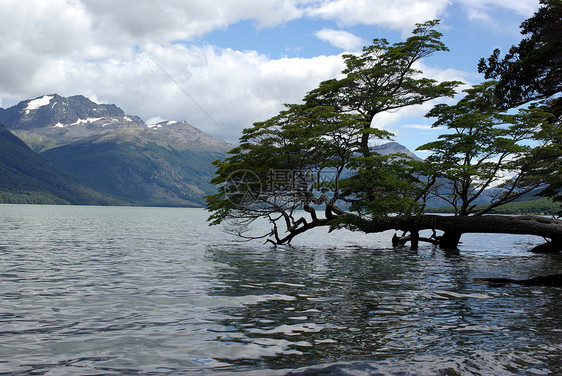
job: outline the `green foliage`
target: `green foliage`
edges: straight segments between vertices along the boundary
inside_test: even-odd
[[[384,138],[389,136],[389,132],[373,129],[365,130],[364,117],[356,114],[344,114],[336,112],[333,107],[318,107],[310,108],[300,105],[288,105],[286,110],[266,121],[257,123],[251,128],[244,130],[240,146],[230,151],[228,157],[223,161],[216,161],[217,173],[211,183],[219,185],[219,194],[207,196],[207,205],[214,213],[211,217],[212,223],[219,223],[239,209],[243,210],[245,216],[251,217],[252,213],[259,216],[268,208],[272,211],[312,204],[315,199],[314,192],[326,193],[330,190],[333,194],[330,199],[338,200],[338,187],[343,173],[359,148],[362,135],[367,132],[371,137]],[[330,175],[329,190],[322,178],[322,174],[327,171]]]
[[[348,178],[342,180],[341,187],[349,196],[350,210],[358,213],[363,216],[376,217],[390,214],[409,215],[421,214],[422,208],[419,199],[420,194],[424,187],[417,174],[420,163],[412,160],[405,156],[394,154],[389,156],[385,155],[372,155],[368,157],[357,157],[350,161],[349,166],[355,172]]]
[[[289,105],[276,116],[245,130],[237,148],[231,150],[227,158],[216,162],[217,171],[212,183],[218,186],[218,193],[207,197],[207,208],[211,211],[210,222],[215,225],[229,219],[245,225],[260,217],[270,219],[273,229],[266,237],[274,237],[277,242],[289,241],[296,234],[318,224],[344,223],[345,210],[369,217],[398,213],[419,214],[424,206],[418,203],[426,185],[422,180],[423,168],[405,156],[381,156],[369,150],[369,140],[374,139],[390,139],[391,133],[373,127],[373,118],[379,113],[419,104],[444,96],[452,96],[459,82],[440,82],[422,77],[422,72],[415,69],[417,61],[435,52],[448,50],[440,40],[441,34],[434,29],[439,21],[431,21],[418,25],[407,41],[391,44],[383,39],[376,39],[358,55],[344,55],[345,67],[342,78],[325,81],[306,95],[302,105]],[[311,222],[296,218],[299,209],[311,214]],[[283,173],[291,175],[291,180],[279,185],[276,179]],[[278,222],[284,223],[288,234],[284,239],[278,228]],[[322,210],[326,218],[319,218],[317,210]]]
[[[486,78],[496,78],[499,82],[494,93],[504,108],[513,108],[532,101],[542,100],[547,111],[555,115],[547,123],[543,123],[534,138],[540,144],[528,154],[525,162],[538,161],[534,168],[528,169],[525,182],[541,181],[547,185],[542,194],[547,197],[551,197],[558,201],[562,200],[562,178],[561,113],[562,101],[559,95],[562,89],[562,2],[558,0],[540,0],[541,7],[533,16],[522,23],[521,27],[524,37],[517,46],[512,46],[506,55],[500,59],[500,52],[497,48],[487,60],[481,59],[478,67],[480,72],[485,74]]]
[[[562,201],[562,124],[561,120],[562,110],[562,97],[549,102],[546,108],[554,114],[547,122],[542,123],[540,128],[536,133],[534,139],[540,143],[537,147],[533,148],[526,159],[532,161],[536,161],[534,169],[530,170],[526,179],[528,181],[539,181],[545,183],[546,185],[541,193],[542,196],[549,197],[556,201]]]
[[[531,150],[528,142],[536,138],[538,130],[547,125],[549,119],[552,115],[536,107],[521,109],[515,114],[502,112],[495,96],[496,82],[489,81],[466,90],[467,95],[454,105],[441,104],[434,107],[426,116],[435,118],[434,127],[446,126],[450,132],[441,134],[436,141],[420,146],[417,150],[429,150],[434,153],[426,160],[433,165],[436,176],[445,180],[449,186],[446,197],[440,196],[451,203],[458,215],[483,214],[536,188],[541,183],[536,179],[528,179],[529,172],[537,169],[541,165],[538,159],[529,157]],[[503,190],[495,196],[490,206],[484,209],[479,208],[473,203],[487,189],[496,186],[501,176],[512,176],[502,184]]]
[[[561,92],[562,86],[562,2],[558,0],[541,0],[542,7],[533,16],[522,23],[521,27],[524,38],[517,46],[512,46],[507,54],[501,59],[500,50],[496,49],[488,59],[481,59],[478,66],[479,72],[485,74],[486,79],[494,78],[499,81],[496,90],[496,95],[506,108],[512,108],[533,100],[544,99]]]

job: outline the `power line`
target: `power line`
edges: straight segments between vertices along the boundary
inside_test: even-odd
[[[200,110],[223,132],[226,136],[232,140],[235,145],[238,142],[209,114],[191,95],[190,95],[186,89],[167,72],[151,55],[147,55],[161,71],[181,90]]]

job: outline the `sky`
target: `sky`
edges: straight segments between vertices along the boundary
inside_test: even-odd
[[[519,25],[539,8],[537,0],[159,0],[0,0],[0,107],[7,108],[21,101],[55,93],[64,96],[83,95],[98,103],[116,104],[128,114],[139,116],[149,123],[167,120],[184,120],[218,138],[235,144],[243,129],[276,115],[286,103],[299,103],[306,93],[325,80],[337,77],[343,68],[342,54],[359,52],[375,38],[386,38],[392,43],[406,39],[417,24],[433,19],[441,19],[439,29],[450,52],[441,52],[423,60],[419,66],[427,77],[442,80],[461,80],[467,86],[484,81],[477,71],[478,59],[489,56],[496,47],[504,51],[521,40]],[[435,139],[441,130],[430,127],[432,121],[423,116],[439,101],[378,115],[373,125],[393,132],[396,140],[411,149]]]

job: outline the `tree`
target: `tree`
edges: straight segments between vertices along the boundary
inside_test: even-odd
[[[479,72],[484,74],[487,79],[492,78],[498,80],[495,91],[496,97],[504,109],[515,108],[533,101],[542,101],[543,106],[554,116],[535,137],[543,146],[533,149],[532,158],[543,160],[542,165],[532,174],[534,179],[541,178],[548,184],[541,194],[552,198],[556,201],[562,201],[562,122],[562,100],[559,95],[562,89],[562,2],[558,0],[540,0],[541,6],[534,16],[523,22],[521,26],[521,33],[525,36],[517,46],[512,46],[504,57],[500,58],[500,50],[496,49],[488,59],[481,58],[478,67]]]
[[[542,6],[533,16],[522,23],[520,32],[525,36],[517,46],[512,46],[504,57],[500,58],[500,50],[496,49],[488,59],[482,58],[478,65],[479,72],[484,73],[486,79],[495,79],[499,81],[496,90],[496,96],[503,104],[504,108],[514,108],[531,101],[545,99],[560,93],[562,86],[562,2],[558,0],[540,0]]]
[[[371,128],[374,119],[377,114],[413,105],[421,104],[439,97],[455,95],[454,89],[461,83],[456,81],[438,83],[434,80],[423,77],[421,72],[415,65],[422,59],[440,51],[448,51],[447,47],[440,41],[442,34],[435,30],[439,20],[433,20],[417,26],[412,35],[404,42],[400,42],[390,45],[386,39],[374,39],[372,45],[365,47],[361,55],[344,55],[346,68],[342,73],[346,77],[322,82],[319,87],[306,95],[304,99],[307,107],[324,106],[333,106],[337,112],[358,114],[363,116],[365,130],[361,139],[361,151],[365,157],[370,155],[368,144],[371,135],[367,130]]]
[[[497,82],[489,81],[466,90],[467,95],[454,105],[438,104],[425,116],[438,118],[432,126],[437,127],[447,127],[450,132],[441,134],[436,141],[421,146],[416,150],[428,150],[434,152],[426,161],[432,165],[432,171],[447,185],[448,189],[435,190],[434,194],[450,203],[457,215],[482,215],[501,205],[510,202],[540,187],[543,183],[536,173],[543,164],[542,158],[530,152],[538,147],[531,147],[528,142],[538,139],[540,134],[550,125],[549,121],[552,115],[540,108],[521,109],[515,114],[504,113],[497,105],[493,94]],[[486,207],[477,209],[476,200],[485,194],[491,197],[491,203]],[[546,135],[542,137],[551,139]]]
[[[364,116],[356,114],[341,114],[332,107],[319,106],[311,108],[301,105],[292,105],[278,115],[264,122],[257,123],[251,128],[245,130],[239,146],[230,151],[230,156],[223,161],[216,161],[217,175],[211,182],[219,185],[219,193],[207,197],[207,207],[213,212],[211,219],[214,225],[228,219],[241,237],[246,225],[260,218],[268,218],[272,225],[272,231],[261,235],[278,244],[290,242],[293,237],[313,227],[326,225],[345,212],[337,205],[343,204],[347,206],[360,199],[352,196],[354,192],[350,184],[342,183],[349,180],[350,169],[359,164],[364,159],[359,152],[363,135],[365,131]],[[372,187],[388,187],[388,181],[397,179],[394,173],[398,170],[389,163],[385,170],[377,170],[380,179]],[[387,210],[394,211],[401,207],[403,200],[394,198],[394,193],[385,203]],[[389,138],[390,134],[384,130],[370,129],[368,135],[381,139]],[[368,158],[371,163],[378,158],[380,163],[389,158],[382,156]],[[279,222],[284,225],[288,235],[281,235]],[[310,216],[308,222],[301,215],[302,209]],[[325,217],[321,219],[317,212],[321,207]]]
[[[384,39],[375,39],[371,46],[365,47],[361,55],[344,55],[346,68],[342,73],[344,77],[323,82],[314,90],[307,94],[302,105],[288,105],[286,110],[269,120],[258,123],[244,131],[240,144],[225,161],[217,161],[217,175],[212,183],[220,185],[219,194],[207,197],[208,208],[212,211],[211,223],[219,223],[228,217],[246,223],[267,215],[275,225],[281,217],[289,229],[296,229],[305,219],[294,217],[295,209],[304,208],[312,217],[312,222],[325,223],[344,212],[336,204],[357,205],[366,200],[371,203],[372,215],[411,211],[415,200],[384,194],[397,189],[398,177],[416,175],[403,173],[407,163],[402,160],[391,160],[387,157],[373,155],[369,148],[369,140],[388,138],[391,134],[373,127],[373,120],[378,113],[423,103],[444,96],[453,96],[458,82],[439,82],[423,77],[421,71],[415,68],[419,60],[435,52],[448,50],[440,40],[441,34],[434,29],[439,21],[430,21],[418,25],[409,39],[392,45]],[[378,179],[367,179],[371,182],[366,190],[356,189],[370,174],[376,174]],[[272,233],[278,242],[288,242],[295,235],[289,230],[289,237],[278,237],[277,226]],[[320,221],[313,206],[324,205],[325,222]],[[378,206],[375,211],[376,198],[384,197],[385,207]],[[280,179],[287,180],[282,188],[300,188],[279,190],[277,185]],[[354,177],[343,183],[350,170],[356,171]],[[404,184],[404,190],[412,190]]]
[[[562,221],[490,216],[474,216],[473,197],[481,193],[496,180],[492,175],[500,170],[518,172],[526,156],[531,164],[532,157],[523,142],[534,135],[536,126],[546,115],[538,110],[511,115],[499,112],[493,96],[493,84],[484,84],[469,91],[465,100],[454,106],[438,105],[430,115],[438,118],[436,125],[447,125],[454,133],[427,146],[437,155],[428,162],[412,160],[403,154],[379,155],[370,146],[370,141],[389,139],[391,135],[373,126],[379,113],[422,103],[445,96],[452,96],[458,82],[438,82],[424,77],[415,67],[420,59],[438,51],[447,51],[439,39],[442,35],[434,30],[438,21],[430,21],[417,27],[406,41],[390,45],[386,40],[377,39],[359,55],[346,55],[343,78],[326,81],[306,95],[302,104],[288,105],[279,115],[245,130],[238,146],[231,151],[225,160],[215,162],[217,171],[212,183],[219,186],[219,193],[207,197],[207,208],[211,211],[210,224],[229,223],[232,231],[245,238],[263,238],[275,244],[289,243],[296,236],[316,227],[327,226],[332,230],[343,228],[369,233],[400,229],[415,248],[421,239],[448,247],[456,246],[461,234],[471,232],[526,233],[543,236],[562,248]],[[453,185],[458,216],[447,217],[424,214],[426,200],[433,195],[439,179],[456,179]],[[507,184],[497,198],[497,204],[512,200],[538,182],[523,179],[524,175]],[[248,226],[258,219],[267,219],[271,226],[264,234],[247,234]],[[432,238],[422,239],[419,232],[425,229],[434,230]],[[500,163],[489,162],[494,157],[499,159]],[[406,241],[403,235],[396,243]],[[437,229],[445,233],[437,236]]]
[[[540,162],[533,171],[529,174],[528,179],[539,180],[545,183],[544,188],[539,195],[549,197],[556,202],[562,202],[562,98],[558,98],[548,102],[544,108],[554,115],[548,119],[550,121],[542,123],[541,129],[536,132],[534,139],[541,143],[539,147],[534,148],[531,152],[529,158]],[[562,208],[559,214],[562,215]]]
[[[501,110],[495,98],[496,81],[489,81],[465,90],[467,94],[455,105],[438,104],[425,116],[435,118],[434,127],[447,127],[448,131],[438,136],[438,140],[418,147],[418,150],[430,150],[433,154],[425,160],[431,165],[430,169],[440,183],[431,187],[431,194],[446,201],[453,207],[455,215],[465,216],[472,215],[481,216],[500,206],[513,201],[541,187],[544,183],[537,172],[544,164],[543,158],[531,151],[539,149],[529,145],[548,124],[552,115],[537,107],[521,109],[516,113],[506,113]],[[457,246],[461,233],[446,233],[443,237],[449,246]],[[488,196],[489,204],[483,206],[475,204],[484,196]]]

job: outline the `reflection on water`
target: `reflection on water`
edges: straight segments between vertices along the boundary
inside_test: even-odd
[[[344,368],[365,367],[371,372],[410,372],[420,374],[449,370],[487,374],[511,374],[523,369],[560,369],[558,363],[562,327],[560,289],[530,288],[526,290],[510,288],[494,289],[472,282],[472,278],[492,271],[510,274],[510,260],[499,258],[481,265],[474,258],[428,250],[413,253],[405,249],[395,252],[367,249],[314,251],[305,247],[252,253],[232,253],[226,250],[209,251],[214,261],[227,264],[216,276],[224,284],[213,289],[212,295],[249,298],[249,304],[237,308],[230,306],[218,310],[228,316],[216,338],[225,347],[240,347],[234,358],[223,357],[225,362],[240,365],[261,364],[267,368],[302,367],[313,364],[330,364],[345,361]],[[261,301],[250,301],[265,293],[274,298]],[[338,367],[333,365],[327,368],[332,371]],[[426,367],[423,373],[420,366]]]
[[[0,372],[28,374],[197,373],[290,374],[348,374],[445,375],[449,374],[518,375],[562,374],[559,356],[562,347],[562,288],[513,286],[493,288],[472,279],[487,276],[525,277],[560,272],[561,256],[533,255],[525,251],[537,240],[527,237],[494,237],[475,235],[466,237],[460,252],[445,252],[428,246],[415,252],[406,248],[391,250],[387,233],[367,236],[345,232],[308,234],[292,247],[271,247],[256,243],[238,243],[215,228],[207,228],[203,210],[183,209],[53,207],[0,205]]]

